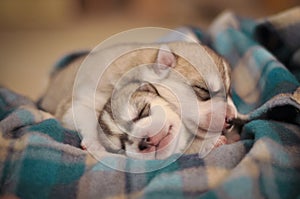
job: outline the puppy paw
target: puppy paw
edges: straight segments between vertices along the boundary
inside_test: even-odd
[[[214,145],[213,149],[214,148],[216,148],[220,146],[224,145],[228,143],[227,138],[223,135],[221,135],[218,139]]]
[[[81,142],[81,147],[82,149],[90,152],[99,151],[105,151],[105,148],[101,145],[97,139],[87,138],[83,138],[83,140]]]

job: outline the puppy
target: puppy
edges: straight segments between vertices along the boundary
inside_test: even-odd
[[[237,117],[237,111],[230,96],[230,68],[226,61],[207,47],[195,43],[181,42],[173,42],[162,44],[123,44],[92,52],[80,66],[83,57],[55,74],[46,93],[41,102],[41,107],[55,115],[65,127],[78,130],[82,137],[82,147],[93,152],[106,150],[115,153],[123,154],[130,157],[142,159],[164,159],[175,153],[197,153],[202,149],[204,144],[210,149],[220,145],[237,141],[240,136],[233,131],[232,120]]]

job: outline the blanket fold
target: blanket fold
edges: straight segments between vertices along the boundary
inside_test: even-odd
[[[261,21],[257,26],[255,30],[255,36],[257,40],[278,58],[282,62],[296,75],[299,81],[300,59],[300,37],[299,33],[300,25],[300,7],[296,7],[285,12],[267,18]]]
[[[165,164],[163,160],[154,160],[136,161],[105,153],[101,159],[96,159],[87,152],[80,149],[80,138],[77,132],[63,128],[55,118],[39,109],[31,100],[5,88],[0,89],[0,195],[5,196],[12,195],[19,198],[194,198],[290,198],[300,198],[300,92],[299,83],[293,70],[289,70],[284,62],[280,62],[276,54],[263,47],[263,40],[268,38],[262,36],[257,41],[257,35],[263,23],[239,17],[230,12],[226,12],[216,19],[206,32],[196,27],[192,29],[202,42],[210,46],[229,61],[232,67],[233,80],[232,87],[233,100],[247,121],[241,130],[242,140],[232,144],[224,145],[213,150],[204,158],[199,158],[198,154],[186,155],[179,157],[172,156],[168,159],[169,163],[158,169],[149,171],[149,168]],[[115,168],[139,168],[139,172],[125,172]],[[281,27],[286,28],[300,22],[298,19]]]

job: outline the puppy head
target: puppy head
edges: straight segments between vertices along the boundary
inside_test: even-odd
[[[99,118],[100,126],[105,132],[108,139],[104,144],[106,148],[110,148],[112,151],[125,153],[127,156],[142,159],[162,159],[167,157],[174,153],[180,152],[186,144],[186,140],[188,140],[184,133],[179,133],[184,127],[180,117],[175,109],[176,107],[163,98],[158,91],[155,85],[147,82],[140,83],[142,84],[133,83],[133,85],[128,85],[122,88],[115,96],[119,99],[107,104],[104,109]],[[125,95],[122,94],[134,88],[137,87],[135,91],[131,94],[127,100],[126,106],[122,106]],[[179,144],[179,138],[181,141]]]

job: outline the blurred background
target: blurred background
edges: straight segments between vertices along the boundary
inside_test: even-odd
[[[48,81],[48,76],[54,63],[62,56],[67,53],[75,50],[86,49],[91,49],[110,36],[119,32],[133,28],[149,26],[155,26],[167,28],[175,28],[180,26],[189,24],[198,26],[205,29],[217,15],[226,9],[231,10],[238,14],[243,16],[258,19],[284,10],[299,4],[299,0],[228,0],[224,1],[212,0],[207,1],[195,0],[111,0],[109,1],[99,0],[2,0],[0,2],[0,84],[29,97],[35,100],[43,93]]]

